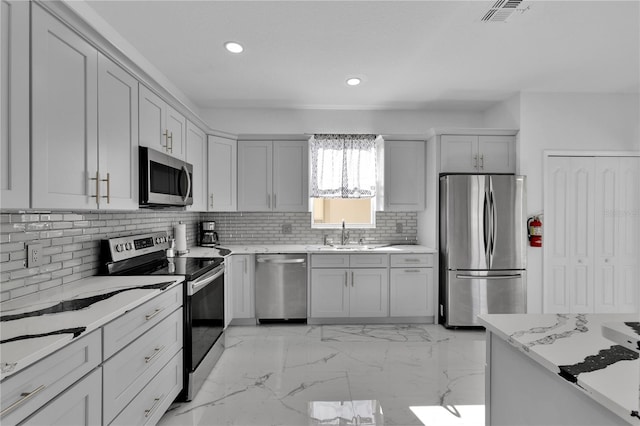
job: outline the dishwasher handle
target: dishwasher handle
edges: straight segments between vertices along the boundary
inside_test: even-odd
[[[261,258],[257,258],[257,262],[260,263],[284,264],[301,264],[306,262],[306,259],[299,258],[297,259],[281,259]]]

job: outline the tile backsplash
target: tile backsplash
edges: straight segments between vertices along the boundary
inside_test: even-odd
[[[187,224],[187,245],[193,246],[198,244],[198,225],[201,220],[215,220],[221,244],[322,244],[325,233],[337,243],[340,238],[340,229],[311,229],[311,213],[203,213],[183,211],[162,211],[150,210],[109,212],[97,211],[63,212],[10,211],[2,210],[0,214],[0,302],[64,284],[97,274],[100,266],[100,240],[110,238],[148,232],[166,231],[173,236],[173,226],[181,221]],[[350,229],[350,240],[355,241],[362,239],[367,243],[384,243],[406,241],[415,242],[417,235],[417,214],[412,212],[406,213],[376,212],[376,229]],[[27,246],[31,243],[42,244],[42,265],[30,268],[26,266]]]
[[[0,214],[0,300],[4,301],[97,274],[100,262],[100,243],[102,239],[148,232],[167,231],[169,235],[173,235],[173,226],[181,221],[187,224],[187,246],[196,245],[197,231],[201,214],[196,212],[174,211],[146,211],[112,212],[94,211],[72,212],[9,212],[3,210]],[[27,246],[30,242],[43,245],[41,266],[28,268],[26,264],[27,256]]]
[[[215,220],[218,234],[222,244],[323,244],[324,234],[333,239],[334,243],[339,243],[341,231],[337,229],[311,229],[311,213],[241,213],[231,212],[229,213],[213,213],[203,214],[204,220]],[[405,241],[415,242],[417,235],[417,213],[413,212],[396,213],[392,212],[376,212],[376,227],[372,229],[350,229],[350,241],[358,242],[361,237],[367,243],[385,243]]]

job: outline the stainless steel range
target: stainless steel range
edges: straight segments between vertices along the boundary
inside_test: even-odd
[[[209,258],[187,257],[166,257],[166,250],[170,248],[170,242],[166,232],[151,233],[103,240],[101,250],[103,273],[107,275],[185,275],[184,296],[184,386],[180,399],[190,400],[195,396],[224,350],[224,257]]]

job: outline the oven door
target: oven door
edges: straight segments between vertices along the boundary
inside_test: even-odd
[[[175,206],[184,206],[193,204],[193,193],[192,182],[193,168],[191,164],[165,154],[146,147],[139,147],[140,173],[139,179],[140,193],[140,205],[149,207],[170,205]]]

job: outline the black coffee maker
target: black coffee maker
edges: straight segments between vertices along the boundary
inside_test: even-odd
[[[215,247],[219,245],[219,238],[217,233],[215,230],[215,221],[207,221],[205,222],[201,222],[200,239],[200,246],[209,247]]]

